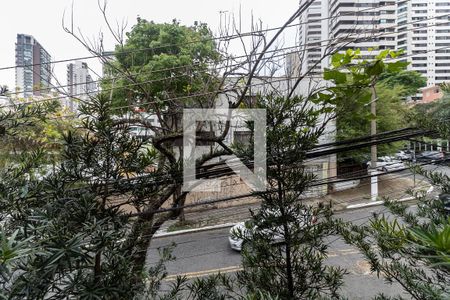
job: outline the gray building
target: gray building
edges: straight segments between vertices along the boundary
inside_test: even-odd
[[[438,84],[450,81],[450,21],[450,1],[420,0],[397,0],[398,10],[398,34],[397,41],[398,49],[403,49],[407,55],[405,59],[409,62],[408,69],[416,71],[427,77],[427,87],[432,87]]]
[[[67,65],[67,80],[68,90],[69,96],[72,96],[80,98],[87,98],[88,95],[97,90],[97,86],[89,73],[89,69],[87,63],[79,61]]]
[[[337,46],[346,44],[342,50],[351,49],[360,49],[362,59],[373,59],[380,50],[389,49],[396,49],[396,31],[395,33],[397,3],[393,0],[359,0],[355,1],[345,0],[316,0],[300,15],[299,38],[300,52],[287,54],[287,74],[296,76],[308,72],[312,74],[319,73],[329,66],[329,58],[322,59],[327,48],[333,49]],[[300,0],[300,4],[304,4],[308,0]]]
[[[89,73],[89,69],[87,63],[78,61],[67,65],[67,83],[68,97],[64,104],[69,110],[73,112],[77,112],[79,104],[78,101],[79,99],[84,100],[88,100],[90,96],[93,96],[97,90],[97,86]]]
[[[50,89],[51,85],[51,56],[33,36],[24,34],[18,34],[15,48],[16,68],[16,87],[22,97],[39,96],[46,93],[46,91]]]
[[[351,49],[360,49],[362,59],[373,59],[380,50],[388,49],[403,50],[405,55],[401,59],[409,62],[408,69],[421,73],[427,80],[427,87],[432,87],[450,81],[450,1],[440,0],[316,0],[300,15],[299,38],[300,51],[288,54],[286,59],[287,69],[287,74],[297,76],[309,70],[313,73],[317,73],[325,68],[329,67],[329,58],[319,61],[325,47],[347,43],[342,50]],[[411,98],[418,100],[422,99],[422,94],[417,94]],[[308,0],[300,0],[300,4],[304,4]]]

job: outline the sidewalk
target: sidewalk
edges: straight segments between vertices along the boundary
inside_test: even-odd
[[[178,220],[170,220],[163,224],[156,234],[157,235],[165,234],[169,232],[221,225],[227,226],[241,221],[250,218],[250,211],[257,211],[261,203],[253,201],[246,201],[246,199],[241,199],[241,204],[228,207],[216,208],[210,207],[194,211],[185,211],[186,223],[181,225]],[[331,203],[334,210],[338,211],[346,209],[350,205],[366,203],[370,202],[370,179],[362,180],[357,187],[343,191],[330,193],[324,197],[304,200],[307,203],[312,204],[320,202],[325,203]],[[412,179],[407,177],[400,177],[393,175],[386,175],[379,182],[379,198],[381,201],[384,197],[392,199],[401,199],[409,196],[406,191],[414,187],[414,183]],[[426,190],[431,186],[427,183],[421,183],[417,182],[416,190]]]

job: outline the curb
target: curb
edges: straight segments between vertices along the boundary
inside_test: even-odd
[[[364,203],[358,204],[350,205],[345,208],[349,210],[354,209],[365,208],[374,206],[378,206],[383,205],[384,201],[375,201],[373,202]],[[406,197],[408,198],[403,198],[396,201],[394,202],[403,202],[410,201],[416,199],[413,197]]]
[[[346,209],[352,209],[365,208],[369,207],[382,205],[385,202],[383,201],[375,201],[373,202],[372,202],[357,204],[347,206]],[[396,202],[404,202],[411,201],[417,199],[414,197],[408,197],[397,200]],[[432,185],[426,192],[426,194],[430,194],[434,189],[434,188]]]
[[[237,222],[235,223],[228,223],[215,225],[202,227],[198,228],[188,229],[170,232],[166,232],[153,235],[153,238],[160,238],[172,236],[176,235],[180,235],[197,232],[212,230],[216,229],[220,229],[234,226]]]

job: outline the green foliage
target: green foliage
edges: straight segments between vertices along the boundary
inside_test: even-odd
[[[411,209],[407,205],[386,199],[385,204],[392,216],[386,214],[374,215],[369,221],[369,225],[360,226],[352,225],[342,232],[346,241],[355,246],[361,251],[371,266],[371,270],[384,278],[388,284],[396,282],[402,286],[404,291],[414,299],[448,299],[450,295],[450,269],[449,265],[450,243],[450,232],[449,219],[444,209],[443,203],[424,193],[413,193],[418,202],[417,209]],[[433,185],[440,191],[447,190],[450,182],[448,176],[436,173],[430,173],[416,167],[416,172],[428,178]],[[381,295],[375,299],[391,299]]]
[[[4,231],[0,231],[0,299],[8,299],[8,295],[6,294],[9,288],[8,284],[9,285],[13,279],[13,277],[17,275],[16,271],[18,268],[19,264],[23,262],[25,257],[29,255],[31,251],[28,244],[28,240],[21,240],[17,239],[19,232],[19,228],[9,236]]]
[[[400,79],[409,74],[404,71],[406,64],[400,61],[386,63],[387,59],[398,57],[400,52],[386,50],[379,53],[374,60],[370,61],[361,59],[359,51],[348,50],[347,52],[334,54],[332,58],[332,69],[325,70],[324,78],[334,83],[333,91],[336,96],[335,100],[337,115],[337,140],[343,140],[368,135],[370,131],[370,123],[375,117],[377,122],[377,128],[379,132],[388,131],[404,127],[408,118],[408,109],[404,104],[404,97],[412,89],[417,89],[417,84],[421,84],[421,80],[411,82]],[[356,162],[363,162],[368,160],[369,154],[367,148],[344,155],[351,156]],[[383,155],[390,154],[402,145],[396,144],[379,146],[379,153]],[[377,113],[376,117],[372,115],[370,106],[372,99],[372,92],[371,87],[375,88],[377,99]]]
[[[401,71],[395,72],[391,71],[383,73],[379,78],[380,82],[387,87],[392,88],[399,87],[403,87],[404,90],[401,96],[412,96],[418,93],[419,89],[426,86],[426,78],[421,75],[422,74],[415,71],[399,70]]]
[[[425,229],[421,228],[415,228],[411,229],[412,241],[422,249],[424,253],[423,257],[430,262],[433,267],[441,267],[450,269],[450,217],[446,223],[442,224],[438,226],[431,224],[429,228]]]
[[[189,95],[195,93],[212,91],[216,87],[214,77],[209,68],[219,57],[211,32],[204,23],[197,24],[191,27],[183,26],[176,21],[172,23],[157,24],[138,18],[137,22],[127,34],[127,39],[124,45],[116,45],[115,56],[116,60],[109,65],[107,73],[112,77],[106,77],[102,84],[104,88],[114,88],[113,103],[115,107],[126,107],[116,112],[127,111],[129,105],[150,109],[161,108],[172,104],[164,99]],[[205,97],[194,97],[195,100],[202,101]],[[133,74],[132,80],[123,74]]]
[[[306,169],[304,162],[306,152],[314,146],[323,131],[323,126],[317,126],[321,114],[329,108],[329,103],[323,102],[316,106],[308,105],[309,100],[298,97],[290,99],[268,96],[260,99],[260,106],[267,109],[267,146],[268,160],[272,162],[267,174],[268,188],[270,192],[258,195],[262,200],[261,209],[257,212],[252,212],[252,222],[248,224],[251,233],[240,232],[234,233],[244,239],[243,260],[244,270],[237,274],[238,281],[248,293],[259,299],[257,295],[261,292],[268,293],[280,299],[317,299],[328,296],[334,298],[339,298],[339,291],[345,271],[339,268],[324,265],[328,246],[324,238],[336,232],[337,224],[331,217],[331,209],[322,205],[316,206],[305,205],[300,201],[314,178]],[[274,243],[274,237],[280,237],[283,243]],[[321,220],[315,225],[313,216]]]
[[[412,119],[418,127],[434,130],[440,132],[442,137],[450,137],[450,127],[449,123],[450,117],[450,95],[448,90],[444,89],[444,95],[442,99],[437,100],[430,103],[419,104],[415,105],[414,110],[412,113]]]
[[[424,266],[424,262],[428,263],[430,261],[423,254],[422,248],[416,247],[408,238],[409,236],[407,227],[411,224],[401,226],[393,220],[389,220],[386,216],[374,216],[369,226],[350,226],[349,231],[343,234],[344,238],[350,243],[358,248],[363,254],[371,266],[371,270],[379,276],[382,274],[387,283],[391,283],[396,282],[403,286],[405,292],[409,294],[415,299],[447,299],[449,295],[448,284],[448,274],[444,271],[435,267],[427,268]],[[375,243],[376,247],[371,247]]]
[[[33,250],[21,254],[21,263],[15,266],[15,272],[21,275],[12,277],[12,281],[4,282],[9,296],[13,299],[25,298],[34,299],[50,298],[57,299],[75,298],[88,299],[121,299],[132,297],[143,291],[145,278],[150,275],[136,259],[136,250],[129,240],[131,220],[114,203],[113,199],[134,205],[135,209],[143,206],[145,202],[138,202],[142,195],[151,196],[154,189],[152,183],[153,177],[151,173],[145,173],[144,168],[149,161],[141,142],[127,134],[129,127],[119,124],[112,118],[110,100],[101,96],[82,107],[82,129],[65,135],[62,163],[45,178],[31,176],[42,158],[42,152],[31,154],[23,153],[20,164],[14,164],[1,172],[0,199],[2,216],[6,217],[3,224],[7,232],[19,245],[25,243]],[[24,228],[18,233],[13,233],[13,228]],[[137,177],[131,185],[130,176]],[[11,252],[7,246],[4,253]]]
[[[417,209],[412,209],[403,204],[393,201],[386,201],[386,205],[392,216],[382,215],[374,215],[369,226],[353,226],[343,233],[346,240],[360,249],[371,265],[372,271],[382,274],[388,283],[398,282],[412,299],[450,299],[450,293],[450,225],[450,220],[442,202],[430,195],[419,193],[413,193],[418,202]],[[444,139],[450,139],[450,126],[448,120],[449,115],[447,107],[447,95],[444,99],[428,104],[416,105],[413,119],[420,128],[436,131],[437,135]],[[425,171],[420,167],[414,166],[414,172],[423,176],[428,179],[438,193],[450,193],[450,179],[447,175],[437,172]],[[391,299],[381,294],[377,299]],[[377,247],[371,247],[375,243]],[[401,299],[400,296],[394,299]]]
[[[60,142],[62,135],[68,130],[76,125],[77,121],[71,118],[65,118],[65,114],[60,105],[56,100],[37,104],[19,104],[8,109],[4,109],[0,111],[0,127],[8,128],[4,135],[0,135],[0,165],[13,161],[21,152],[29,152],[44,148],[49,151],[47,163],[50,164],[57,158],[58,153],[61,149]]]

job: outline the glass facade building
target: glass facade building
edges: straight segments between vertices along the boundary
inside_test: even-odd
[[[15,52],[16,56],[16,87],[22,97],[39,96],[46,93],[51,88],[51,56],[32,35],[18,34],[17,37]]]

